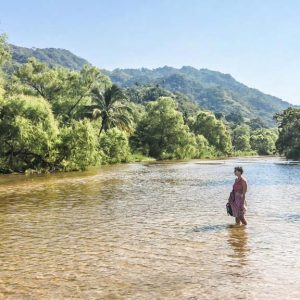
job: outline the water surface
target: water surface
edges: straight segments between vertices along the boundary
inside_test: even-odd
[[[96,168],[86,172],[36,176],[9,175],[0,177],[0,299],[267,299],[300,299],[300,165],[286,163],[278,159],[247,159],[204,162],[200,161],[157,163],[140,163]],[[249,183],[248,204],[248,226],[233,227],[233,218],[226,215],[225,204],[233,182],[233,169],[234,165],[242,165]]]

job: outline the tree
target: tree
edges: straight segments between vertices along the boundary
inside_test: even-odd
[[[0,145],[1,143],[0,154],[1,164],[5,170],[19,171],[23,171],[29,168],[35,169],[38,168],[44,168],[48,169],[54,168],[56,159],[56,145],[58,141],[58,125],[54,117],[49,104],[45,99],[26,96],[22,96],[7,100],[0,100]]]
[[[93,125],[89,120],[85,119],[86,120],[71,120],[70,124],[63,126],[60,131],[59,137],[60,141],[57,147],[58,151],[58,155],[57,162],[62,169],[66,171],[75,170],[85,170],[88,166],[95,165],[101,161],[101,154],[98,150],[98,139],[96,131]]]
[[[189,130],[188,126],[184,124],[182,113],[178,112],[176,103],[171,97],[161,97],[156,101],[150,102],[146,107],[146,111],[144,117],[138,125],[135,133],[131,139],[131,144],[135,150],[140,151],[144,154],[159,159],[188,158],[197,156],[197,143],[194,135]]]
[[[232,135],[233,146],[236,151],[249,151],[251,150],[250,141],[250,130],[248,125],[242,124],[243,125],[239,125],[233,130]]]
[[[284,155],[288,158],[293,159],[300,159],[300,108],[288,108],[281,113],[277,113],[274,117],[278,124],[279,128],[279,136],[276,145],[279,153]]]
[[[200,109],[199,105],[184,94],[178,92],[174,92],[174,93],[163,88],[159,85],[149,84],[143,85],[136,85],[133,87],[126,89],[126,93],[132,102],[146,105],[148,102],[155,101],[160,97],[168,97],[172,98],[177,102],[179,111],[182,112],[185,120],[186,121],[188,117],[196,113]]]
[[[2,72],[2,67],[8,62],[9,62],[11,57],[10,54],[9,48],[6,42],[6,36],[2,34],[1,36],[0,34],[0,98],[3,96],[4,92],[4,87],[3,89],[4,81],[4,80]]]
[[[100,144],[99,144],[102,154],[102,161],[105,163],[116,163],[127,162],[131,159],[131,154],[127,136],[125,132],[122,131],[117,128],[111,128],[102,134],[100,138]]]
[[[275,154],[276,150],[276,141],[278,137],[278,132],[277,128],[272,128],[274,129],[260,129],[253,131],[252,131],[250,139],[251,148],[256,151],[260,155],[266,155]]]
[[[173,94],[171,92],[164,89],[158,85],[159,86],[153,84],[149,85],[135,85],[134,87],[128,88],[126,89],[126,93],[131,100],[132,101],[136,103],[146,103],[157,100],[160,97],[165,97],[169,96],[170,98]]]
[[[6,35],[2,34],[0,36],[0,66],[4,64],[5,63],[10,60],[11,56],[10,54],[9,47],[6,42]]]
[[[231,122],[235,124],[240,124],[244,122],[244,118],[242,114],[238,111],[234,111],[230,113],[226,116],[226,120],[229,122]]]
[[[220,112],[214,112],[216,119],[220,120],[224,120],[225,118],[224,113]]]
[[[258,118],[250,119],[250,120],[247,124],[249,125],[252,130],[261,129],[261,128],[265,128],[267,127],[265,123],[260,119],[262,118],[256,117]]]
[[[55,115],[62,116],[64,120],[67,120],[76,114],[76,110],[81,105],[85,105],[90,103],[90,93],[93,88],[103,88],[111,85],[110,80],[100,72],[100,70],[94,67],[87,65],[85,65],[81,71],[73,71],[60,67],[50,68],[47,64],[39,62],[34,58],[30,58],[26,64],[20,66],[16,72],[14,78],[11,79],[15,81],[17,88],[17,91],[12,91],[15,93],[23,93],[42,97],[51,103]],[[22,86],[17,86],[19,82]]]
[[[106,131],[110,128],[117,127],[123,130],[131,131],[132,123],[132,108],[128,101],[126,96],[120,88],[116,85],[112,85],[103,92],[100,88],[96,88],[91,91],[91,93],[93,104],[86,106],[87,111],[87,115],[94,119],[101,117],[101,125],[99,133],[99,136],[103,130]]]
[[[99,69],[93,66],[85,65],[78,74],[77,71],[77,77],[70,82],[69,93],[68,97],[75,99],[74,103],[68,112],[69,117],[76,108],[84,98],[89,97],[93,90],[94,89],[104,89],[111,86],[111,82],[109,78],[101,73]]]
[[[214,114],[210,112],[205,111],[201,111],[193,118],[189,118],[189,125],[192,131],[196,134],[202,134],[208,141],[210,145],[214,146],[216,150],[223,154],[230,154],[232,150],[232,147],[230,135],[225,125],[222,120],[217,120]]]
[[[194,137],[196,137],[197,153],[194,157],[195,158],[208,158],[213,156],[214,154],[214,149],[211,148],[207,139],[202,135],[199,134]]]

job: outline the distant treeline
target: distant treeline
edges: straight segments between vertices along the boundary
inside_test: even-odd
[[[89,166],[149,159],[180,159],[222,157],[234,155],[257,154],[276,154],[278,151],[290,158],[299,158],[300,148],[299,129],[300,125],[299,110],[290,108],[275,117],[280,126],[276,128],[265,128],[259,118],[245,122],[238,114],[225,118],[221,113],[217,114],[202,109],[185,95],[168,91],[157,85],[139,85],[134,87],[123,89],[112,83],[110,79],[94,66],[86,65],[79,71],[74,71],[61,67],[51,67],[33,58],[23,65],[13,65],[10,52],[4,36],[0,37],[0,62],[2,70],[0,84],[0,172],[4,173],[15,172],[39,172],[61,170],[83,170]]]

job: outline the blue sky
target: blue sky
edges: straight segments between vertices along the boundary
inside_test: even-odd
[[[290,0],[283,1],[279,0],[175,0],[84,0],[46,0],[14,0],[6,1],[0,0],[0,31],[8,34],[9,42],[17,45],[29,47],[55,47],[68,49],[99,67],[108,69],[130,67],[136,68],[141,67],[153,68],[167,65],[177,67],[188,65],[198,68],[206,68],[232,74],[238,80],[251,87],[255,87],[266,93],[274,95],[295,104],[300,104],[300,1]]]

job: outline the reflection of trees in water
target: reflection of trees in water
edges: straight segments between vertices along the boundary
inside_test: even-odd
[[[238,258],[238,259],[242,266],[247,264],[247,254],[250,250],[247,244],[248,238],[246,228],[245,226],[239,226],[233,225],[228,227],[228,231],[229,235],[228,239],[228,243],[232,249],[233,249],[234,253],[233,257]]]

